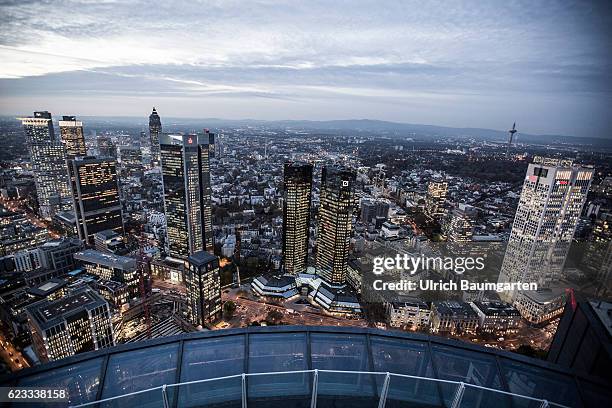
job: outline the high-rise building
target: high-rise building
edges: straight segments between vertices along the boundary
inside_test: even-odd
[[[33,347],[37,355],[42,362],[48,362],[84,352],[115,346],[109,304],[97,293],[88,287],[84,286],[55,301],[44,300],[31,304],[26,309],[33,342]]]
[[[293,274],[305,273],[307,267],[310,224],[310,215],[313,167],[310,163],[290,162],[285,162],[284,167],[283,231],[283,256],[285,272]]]
[[[39,206],[39,212],[42,217],[49,220],[57,213],[71,209],[69,182],[66,166],[66,152],[63,143],[55,137],[51,114],[46,111],[41,112],[34,112],[34,117],[20,118],[24,129],[26,141],[30,155],[32,169],[35,176],[35,183]]]
[[[62,120],[59,122],[61,139],[66,149],[66,154],[68,159],[87,155],[87,151],[84,136],[83,125],[81,121],[77,121],[75,116],[63,116]]]
[[[215,158],[216,156],[216,142],[215,133],[209,131],[209,129],[204,129],[205,136],[208,136],[209,156],[209,158]]]
[[[592,168],[575,165],[569,160],[550,159],[536,156],[528,167],[498,282],[537,282],[540,288],[545,288],[559,280],[589,188],[594,170]],[[515,300],[517,292],[504,292],[501,299],[508,302]]]
[[[448,220],[445,233],[446,233],[448,242],[455,243],[466,243],[472,241],[474,226],[474,220],[476,213],[476,209],[472,206],[462,203],[453,209]]]
[[[428,187],[426,202],[426,208],[427,214],[431,217],[439,217],[444,215],[444,205],[446,198],[448,186],[447,182],[441,180],[443,179],[435,179],[429,182]]]
[[[205,251],[196,251],[188,257],[185,272],[185,284],[187,289],[188,305],[187,309],[192,323],[196,326],[204,326],[206,322],[212,321],[219,317],[221,313],[221,299],[220,278],[219,261],[217,257]]]
[[[160,165],[160,138],[162,134],[162,126],[160,117],[156,110],[153,106],[153,110],[149,118],[149,131],[151,148],[151,162],[155,165]]]
[[[350,240],[352,233],[352,219],[355,201],[355,184],[356,176],[354,172],[341,166],[325,166],[322,171],[319,214],[318,219],[317,254],[316,270],[319,275],[332,284],[344,284],[346,279]]]
[[[203,250],[213,253],[214,248],[213,240],[210,179],[209,151],[206,137],[191,134],[189,135],[162,135],[160,148],[164,194],[164,202],[167,226],[166,233],[170,256],[184,259],[195,252]]]
[[[109,136],[99,136],[96,138],[98,154],[97,157],[107,157],[117,159],[117,147],[113,141]]]
[[[95,243],[94,236],[97,232],[111,229],[123,235],[123,226],[122,209],[119,196],[115,161],[111,158],[98,158],[88,156],[74,159],[69,162],[70,175],[73,194],[75,213],[79,237],[92,247]]]

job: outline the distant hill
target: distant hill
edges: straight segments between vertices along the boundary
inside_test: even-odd
[[[273,121],[249,119],[189,118],[175,118],[162,116],[162,121],[165,127],[169,128],[192,127],[198,129],[206,127],[213,128],[255,126],[284,129],[292,129],[317,130],[323,132],[339,132],[346,133],[350,132],[369,133],[391,137],[403,138],[412,137],[431,138],[450,137],[473,138],[479,140],[495,142],[503,142],[507,140],[509,134],[505,131],[480,128],[459,128],[431,125],[402,123],[377,120],[363,119],[317,121],[305,120],[285,120]],[[595,148],[612,148],[612,139],[558,135],[538,135],[522,133],[518,130],[517,137],[519,142],[534,144],[559,145],[572,145],[591,146]],[[94,117],[80,116],[80,118],[91,125],[129,125],[140,126],[145,130],[149,120],[145,117]]]

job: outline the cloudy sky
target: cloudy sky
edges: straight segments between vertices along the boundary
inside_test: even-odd
[[[45,109],[55,114],[146,116],[155,105],[162,117],[200,117],[315,120],[361,118],[464,127],[508,128],[515,120],[521,131],[612,138],[612,8],[606,0],[596,3],[548,0],[464,1],[333,1],[125,1],[97,0],[63,1],[0,1],[0,114],[23,114]]]

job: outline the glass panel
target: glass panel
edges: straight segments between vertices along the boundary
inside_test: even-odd
[[[244,373],[244,363],[245,337],[241,335],[227,336],[219,338],[204,339],[185,342],[183,352],[181,374],[181,382],[200,380],[240,374]],[[242,387],[242,378],[236,378],[204,383],[180,386],[179,391],[179,407],[194,407],[224,402],[234,401],[239,405],[241,401]]]
[[[312,368],[349,371],[369,371],[368,356],[366,337],[361,335],[328,334],[320,333],[311,333],[311,350]],[[370,374],[319,373],[318,393],[320,402],[322,396],[328,395],[339,396],[359,396],[366,400],[377,395],[377,388],[374,376]]]
[[[69,401],[70,405],[76,405],[88,402],[95,401],[100,380],[103,358],[96,358],[91,360],[81,362],[65,367],[55,369],[26,377],[21,379],[18,384],[19,386],[30,387],[57,387],[67,389],[70,396]],[[19,407],[37,406],[41,404],[31,404],[20,403]]]
[[[463,397],[460,406],[462,408],[487,408],[491,407],[500,408],[516,408],[520,407],[529,408],[540,408],[541,403],[539,402],[522,398],[513,397],[507,394],[497,392],[490,390],[486,390],[466,385],[464,391]]]
[[[372,336],[370,340],[373,359],[374,371],[412,375],[430,378],[434,378],[431,361],[426,344],[422,342]],[[400,401],[423,401],[438,406],[441,402],[441,395],[437,381],[432,381],[394,377],[388,392],[388,399]],[[379,393],[382,385],[379,380]]]
[[[306,333],[280,333],[278,334],[253,334],[249,336],[249,373],[255,373],[285,371],[295,371],[308,369],[306,358]],[[302,396],[310,393],[310,373],[300,374],[271,376],[248,376],[248,394],[251,399],[273,396],[284,396],[283,400],[292,395]]]
[[[446,388],[451,396],[457,387],[453,384],[439,384],[433,379],[429,381],[395,376],[391,376],[387,395],[386,408],[405,407],[443,407],[441,396],[442,391]]]
[[[578,381],[582,397],[583,397],[584,405],[588,407],[606,407],[604,406],[612,407],[612,392],[609,388],[605,388],[601,386],[585,381],[579,379]]]
[[[510,391],[514,393],[547,400],[570,406],[576,406],[580,405],[575,383],[572,377],[548,370],[503,358],[499,360]]]
[[[385,375],[342,373],[337,373],[319,372],[318,379],[317,408],[360,408],[373,407],[377,406],[380,396],[376,388],[377,379],[382,385]]]
[[[248,401],[247,406],[250,408],[276,408],[280,406],[295,408],[306,408],[310,407],[312,393],[311,388],[313,373],[289,373],[287,374],[274,374],[259,376],[251,376],[247,378],[248,386]]]
[[[166,384],[176,383],[176,374],[178,350],[179,343],[170,344],[114,354],[110,357],[106,373],[102,398],[120,395]],[[161,390],[156,393],[152,392],[121,399],[117,404],[111,404],[110,406],[124,407],[129,405],[143,407],[159,407],[161,400]]]
[[[454,347],[450,347],[439,345],[432,345],[433,361],[437,369],[438,377],[442,379],[473,384],[490,388],[501,389],[501,382],[494,356],[479,352],[471,351]],[[444,387],[442,394],[445,401],[452,401],[453,395],[448,393]],[[471,403],[477,404],[477,401],[469,401],[474,394],[464,395],[464,404]]]

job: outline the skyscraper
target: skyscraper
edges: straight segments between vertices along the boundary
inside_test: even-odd
[[[185,271],[185,282],[187,290],[188,303],[187,307],[190,318],[192,322],[195,326],[203,326],[207,322],[214,320],[220,316],[221,312],[221,297],[220,280],[219,261],[217,257],[205,251],[197,251],[188,257],[187,262],[187,267]]]
[[[87,156],[87,151],[84,136],[83,125],[81,121],[77,121],[75,116],[63,116],[62,120],[59,122],[61,139],[66,149],[67,158],[70,159],[81,156]]]
[[[85,286],[75,290],[70,294],[54,301],[42,300],[27,307],[26,311],[32,336],[34,350],[41,361],[46,362],[61,359],[72,355],[115,345],[109,305],[98,293],[86,286]]]
[[[444,204],[446,199],[448,184],[440,178],[437,178],[429,182],[428,187],[426,204],[426,208],[427,214],[431,217],[439,217],[444,215]]]
[[[205,136],[192,135],[161,135],[161,159],[164,193],[164,202],[167,226],[167,239],[170,256],[184,259],[195,252],[203,250],[213,253],[213,242],[210,175],[208,140]]]
[[[24,129],[26,141],[30,155],[32,169],[35,176],[35,183],[39,206],[39,212],[42,217],[49,220],[57,213],[71,209],[69,182],[66,166],[66,152],[63,143],[55,137],[51,114],[46,111],[41,112],[34,112],[34,117],[20,118]]]
[[[204,129],[204,132],[206,136],[208,136],[209,156],[211,158],[215,158],[216,156],[216,148],[215,133],[209,131],[209,129]]]
[[[149,129],[151,148],[151,161],[153,165],[160,165],[160,137],[162,134],[162,127],[161,120],[154,106],[153,110],[149,118]]]
[[[97,143],[98,157],[106,157],[110,158],[117,159],[117,147],[113,141],[109,136],[98,136],[96,140]]]
[[[352,219],[355,197],[354,198],[356,174],[352,171],[341,166],[325,166],[322,171],[317,243],[317,273],[332,284],[344,284],[346,280],[349,247],[352,230]]]
[[[560,277],[589,188],[594,170],[591,168],[575,165],[569,160],[550,159],[536,156],[528,167],[499,278],[499,282],[538,282],[540,288],[545,288],[557,281]],[[502,294],[502,299],[509,302],[515,299],[517,292],[506,292]]]
[[[284,188],[283,211],[283,257],[285,272],[293,274],[305,273],[307,269],[311,198],[313,166],[308,163],[286,162],[284,166]]]
[[[111,229],[123,235],[123,226],[122,209],[119,197],[116,169],[116,162],[111,158],[98,158],[87,156],[69,161],[70,178],[72,187],[76,220],[79,237],[89,245],[94,246],[94,235],[98,232]]]

